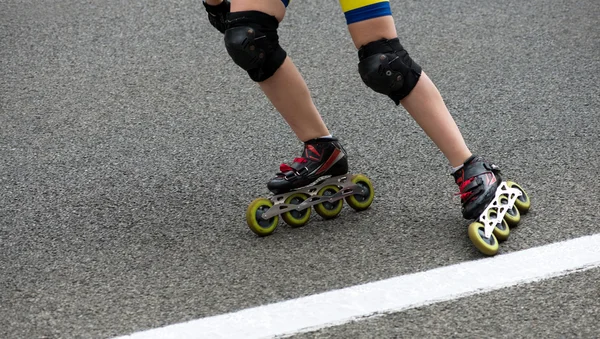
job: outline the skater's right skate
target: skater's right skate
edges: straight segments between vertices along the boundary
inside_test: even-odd
[[[270,234],[274,231],[278,223],[278,216],[282,215],[283,220],[288,224],[295,227],[301,226],[307,223],[311,214],[311,206],[322,217],[326,219],[335,218],[341,212],[344,200],[354,209],[358,211],[366,209],[371,205],[374,195],[373,187],[369,179],[362,174],[348,175],[348,161],[346,152],[341,145],[338,139],[331,137],[312,139],[304,143],[302,155],[293,159],[291,164],[281,164],[279,172],[267,184],[267,188],[275,195],[268,199],[259,198],[252,202],[246,211],[246,218],[249,228],[257,234],[262,236]]]

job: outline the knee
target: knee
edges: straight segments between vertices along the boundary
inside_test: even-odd
[[[377,92],[388,96],[398,105],[402,99],[406,97],[416,85],[421,75],[421,67],[411,59],[408,53],[399,42],[398,38],[389,40],[385,39],[374,41],[361,47],[358,52],[359,58],[358,70],[362,80],[367,86]]]
[[[280,46],[277,31],[279,23],[275,17],[258,11],[230,12],[227,18],[227,29],[224,35],[224,42],[228,53],[234,62],[248,73],[250,77],[253,81],[260,82],[266,80],[271,77],[284,62],[287,54]]]

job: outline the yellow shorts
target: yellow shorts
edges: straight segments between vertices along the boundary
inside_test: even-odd
[[[389,0],[339,0],[341,8],[345,16],[347,24],[350,24],[378,17],[392,15]],[[291,0],[282,0],[286,8]]]

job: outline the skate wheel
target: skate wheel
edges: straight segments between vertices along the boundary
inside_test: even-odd
[[[272,207],[273,207],[273,203],[269,199],[263,198],[256,198],[248,207],[246,213],[246,219],[248,227],[256,234],[260,236],[265,236],[269,235],[274,232],[279,222],[279,217],[275,216],[267,220],[266,220],[261,217],[263,213],[264,213]]]
[[[293,227],[300,227],[306,224],[309,220],[311,213],[310,207],[300,211],[296,210],[289,211],[282,214],[282,218],[285,223]],[[308,195],[301,193],[293,193],[285,199],[285,204],[299,205],[307,199],[308,199]]]
[[[511,181],[507,181],[507,185],[511,188],[515,188],[519,190],[523,193],[521,196],[516,199],[515,204],[516,208],[520,211],[521,214],[525,214],[529,211],[531,204],[530,198],[529,197],[525,190],[519,185]]]
[[[506,213],[504,219],[500,220],[502,221],[496,225],[493,231],[494,234],[499,241],[503,241],[507,240],[509,235],[510,231],[509,225],[505,219],[507,214]],[[492,220],[497,218],[497,211],[494,207],[494,209],[490,209],[487,214],[488,219]],[[500,200],[502,203],[502,197],[505,197],[501,195]],[[506,201],[508,201],[507,198]]]
[[[338,216],[342,210],[343,206],[343,200],[341,199],[334,202],[325,202],[318,204],[314,206],[316,213],[325,219],[332,219]],[[330,196],[335,194],[341,190],[338,187],[333,185],[329,185],[320,189],[317,194],[320,196]]]
[[[478,250],[482,253],[486,255],[493,256],[498,252],[499,245],[497,240],[494,234],[491,234],[490,238],[485,238],[484,225],[478,222],[474,222],[469,225],[468,230],[468,235],[471,241]]]
[[[358,211],[366,210],[372,204],[374,197],[374,190],[371,181],[365,176],[361,174],[357,174],[352,180],[353,183],[360,186],[366,190],[366,194],[355,194],[351,196],[346,197],[345,199],[349,206],[355,210]]]
[[[500,242],[504,241],[508,239],[510,233],[510,229],[507,222],[503,219],[499,224],[497,224],[493,230],[493,234],[496,238]]]
[[[520,221],[521,217],[518,208],[515,207],[517,206],[513,206],[509,209],[508,209],[504,216],[504,219],[509,226],[512,227],[517,226]],[[501,195],[500,198],[500,204],[504,206],[508,204],[509,198],[505,195]]]

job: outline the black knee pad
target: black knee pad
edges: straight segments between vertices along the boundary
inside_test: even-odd
[[[360,48],[358,52],[359,60],[358,69],[362,80],[367,86],[377,92],[389,96],[398,106],[401,99],[408,95],[416,85],[421,74],[422,69],[418,64],[411,59],[407,52],[400,43],[398,38],[389,40],[383,39],[372,42]]]
[[[283,63],[287,55],[285,51],[280,47],[278,40],[277,30],[279,23],[275,17],[258,11],[230,12],[227,18],[227,29],[224,34],[224,42],[229,55],[235,63],[243,69],[247,71],[251,79],[257,82],[263,81],[271,77]]]

